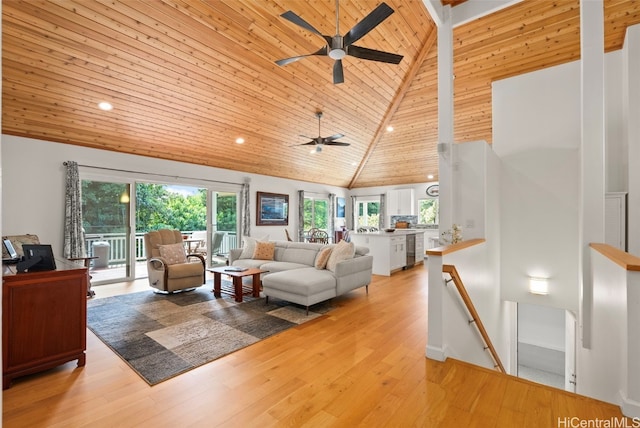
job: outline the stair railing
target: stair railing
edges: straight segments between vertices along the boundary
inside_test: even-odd
[[[444,273],[448,273],[451,278],[445,281],[445,285],[452,281],[453,281],[471,317],[469,324],[474,323],[485,345],[483,350],[488,350],[494,362],[494,367],[505,374],[505,370],[497,353],[480,318],[470,297],[467,292],[465,287],[454,265],[443,265],[442,269]]]

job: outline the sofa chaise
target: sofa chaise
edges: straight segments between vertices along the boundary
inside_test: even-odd
[[[231,249],[229,256],[229,265],[250,268],[258,268],[268,271],[262,275],[263,293],[267,300],[272,297],[303,305],[308,310],[311,305],[327,300],[363,286],[368,290],[372,275],[372,256],[368,255],[369,249],[342,241],[337,244],[325,244],[282,241],[260,241],[246,237],[243,241],[243,248]]]

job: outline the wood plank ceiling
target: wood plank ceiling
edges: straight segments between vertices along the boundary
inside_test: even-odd
[[[426,182],[429,173],[437,180],[437,30],[421,0],[385,0],[396,11],[356,44],[405,56],[399,66],[350,58],[343,59],[345,84],[332,84],[332,59],[315,56],[281,67],[274,60],[314,52],[324,45],[322,39],[279,16],[290,9],[329,37],[336,33],[334,0],[220,0],[201,2],[186,0],[113,1],[109,0],[3,1],[2,10],[3,133],[108,150],[351,188]],[[492,140],[491,83],[496,80],[579,59],[579,0],[527,0],[454,29],[454,82],[455,141]],[[640,1],[605,0],[605,50],[612,51],[622,47],[626,27],[640,22]],[[370,0],[344,0],[340,2],[339,33],[344,34],[378,5]],[[321,136],[343,133],[350,147],[326,147],[322,153],[309,154],[309,146],[300,146],[319,133],[315,111],[323,111]],[[97,109],[96,103],[107,100],[115,106],[109,113]],[[246,139],[244,145],[233,142],[239,137]],[[385,132],[386,125],[393,125],[394,132]]]

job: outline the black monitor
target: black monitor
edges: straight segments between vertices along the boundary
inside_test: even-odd
[[[18,271],[23,271],[28,270],[29,272],[40,271],[46,271],[55,270],[56,266],[51,245],[47,245],[23,244],[22,247],[24,255],[24,260],[18,264]]]

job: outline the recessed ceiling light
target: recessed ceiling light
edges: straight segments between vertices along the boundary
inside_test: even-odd
[[[241,137],[239,137],[234,141],[238,144],[242,144],[246,141]]]
[[[393,132],[394,129],[393,126],[389,125],[389,127],[388,125],[386,129],[387,131],[388,132]]]
[[[108,111],[112,110],[113,109],[113,105],[111,103],[102,101],[98,105],[98,106],[101,110]]]
[[[356,163],[355,161],[350,164],[353,166],[357,166],[357,161]]]
[[[433,179],[434,177],[434,175],[430,174],[426,177],[429,179]]]

